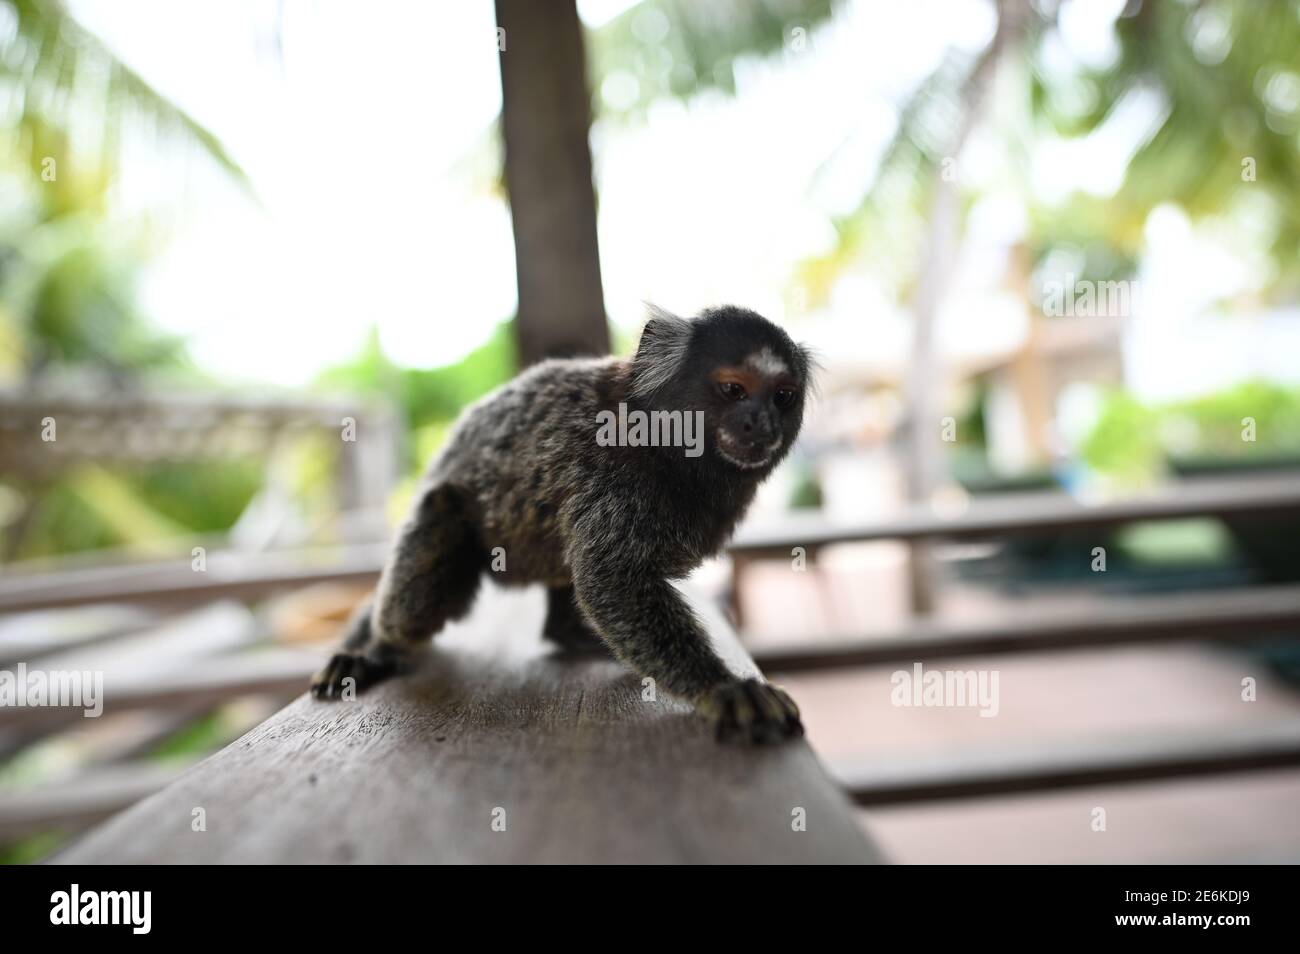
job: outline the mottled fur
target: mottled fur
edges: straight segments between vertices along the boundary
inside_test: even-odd
[[[373,605],[356,615],[341,652],[313,682],[318,697],[338,696],[351,675],[359,688],[402,668],[414,648],[469,609],[484,571],[506,584],[541,583],[550,589],[545,635],[569,650],[605,645],[621,661],[672,694],[690,701],[716,721],[720,735],[739,734],[763,742],[802,732],[795,706],[784,693],[758,680],[739,680],[717,659],[697,619],[672,584],[722,548],[754,497],[758,485],[787,452],[799,431],[810,370],[808,354],[776,326],[750,311],[729,307],[709,310],[690,321],[653,310],[635,356],[544,361],[467,410],[430,469],[383,574]],[[621,401],[631,409],[701,411],[705,414],[705,453],[688,458],[681,447],[601,446],[596,440],[598,412],[616,409]],[[718,368],[740,367],[755,356],[780,376],[739,397],[710,377]],[[493,567],[493,553],[504,556],[504,568]]]

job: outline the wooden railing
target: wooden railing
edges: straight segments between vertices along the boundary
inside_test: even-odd
[[[552,656],[537,643],[542,604],[526,594],[494,592],[470,620],[443,634],[421,671],[376,687],[351,702],[324,702],[302,697],[245,736],[84,838],[55,860],[67,862],[397,862],[876,862],[882,857],[866,838],[843,797],[802,740],[772,749],[717,744],[706,723],[678,704],[646,696],[640,680],[609,659],[577,661]],[[715,644],[738,673],[754,672],[753,662],[716,617],[709,626]],[[207,830],[193,830],[200,810]]]
[[[1238,643],[1280,639],[1300,642],[1300,584],[1149,596],[1112,595],[1094,602],[1086,615],[1035,614],[964,625],[921,617],[902,630],[829,641],[801,641],[763,651],[758,658],[765,671],[774,674],[839,670],[847,667],[910,664],[926,660],[1205,640]],[[1062,747],[1057,743],[944,753],[940,758],[832,764],[831,771],[857,803],[865,806],[1257,770],[1300,765],[1300,719],[1219,733],[1174,734],[1149,738],[1102,738],[1082,746]],[[1260,477],[1192,481],[1168,486],[1144,496],[1088,504],[1060,493],[1018,494],[976,501],[945,514],[921,507],[892,520],[849,524],[814,518],[744,531],[733,547],[733,594],[739,592],[742,576],[756,559],[789,560],[796,546],[809,558],[836,544],[884,540],[963,541],[1049,535],[1088,528],[1109,528],[1140,521],[1209,517],[1258,522],[1300,519],[1300,474],[1293,472]],[[1080,565],[1088,565],[1091,553],[1079,553]]]

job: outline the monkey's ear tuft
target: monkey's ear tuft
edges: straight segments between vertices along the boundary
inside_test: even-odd
[[[632,360],[631,395],[647,400],[674,378],[685,360],[693,331],[692,322],[647,302],[648,320],[644,327],[636,353]]]
[[[801,378],[804,382],[806,392],[814,397],[820,396],[820,376],[823,369],[823,364],[818,353],[812,349],[802,344],[795,344],[794,348]]]

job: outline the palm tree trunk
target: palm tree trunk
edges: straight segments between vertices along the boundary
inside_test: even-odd
[[[574,0],[496,0],[496,21],[503,32],[499,59],[503,94],[502,120],[505,149],[505,175],[512,213],[519,301],[516,328],[521,365],[527,365],[548,356],[609,353],[609,341],[600,271],[591,159],[588,140],[590,117],[583,38]]]
[[[959,174],[947,176],[944,162],[936,165],[927,231],[916,293],[912,305],[914,335],[907,387],[910,421],[907,493],[913,503],[927,503],[940,483],[940,398],[945,380],[935,349],[934,324],[953,267],[959,236],[958,198],[955,180],[961,176],[957,162],[972,129],[978,124],[999,62],[1014,37],[1019,36],[1028,11],[1023,0],[997,0],[998,24],[993,38],[976,63],[965,88],[960,119],[948,145],[947,156]],[[909,545],[908,581],[913,612],[930,613],[934,607],[934,560],[930,544],[920,540]]]

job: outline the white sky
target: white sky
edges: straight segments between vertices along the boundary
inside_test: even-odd
[[[262,0],[73,0],[73,13],[156,86],[215,132],[249,174],[265,208],[258,210],[213,174],[194,169],[183,197],[184,222],[145,282],[145,305],[156,322],[187,337],[201,366],[233,379],[294,386],[326,365],[352,356],[374,323],[391,358],[410,366],[445,365],[472,349],[515,309],[514,261],[508,211],[500,198],[453,169],[482,138],[501,103],[491,0],[451,3],[386,0],[369,4],[286,1],[281,56],[270,49],[276,5]],[[779,319],[788,317],[790,268],[828,246],[831,215],[857,203],[894,121],[890,103],[930,70],[948,45],[979,48],[993,25],[985,0],[856,0],[802,52],[742,69],[740,97],[705,96],[689,105],[661,103],[644,126],[596,127],[593,137],[600,208],[599,230],[607,307],[616,324],[634,328],[645,298],[687,313],[723,300],[744,303]],[[1010,307],[986,265],[1019,234],[1019,215],[995,194],[973,224],[969,251],[941,324],[941,340],[950,354],[1008,347],[1022,331],[1023,308]],[[1172,214],[1151,226],[1159,245],[1144,277],[1186,317],[1259,278],[1245,262],[1223,261]],[[850,275],[836,289],[832,310],[806,327],[832,359],[896,362],[907,352],[908,320],[884,300],[870,275]],[[1079,187],[1103,194],[1114,187],[1140,131],[1159,107],[1137,101],[1125,118],[1084,145],[1043,143],[1027,172],[1036,192],[1051,197]],[[1115,53],[1110,25],[1121,0],[1074,0],[1063,15],[1063,54],[1099,63]],[[176,198],[176,169],[144,155],[126,166],[122,194],[134,202]],[[1167,359],[1168,336],[1156,335],[1157,359],[1143,362],[1141,340],[1133,351],[1139,389],[1160,395],[1198,384]],[[629,0],[581,0],[580,11],[593,26],[626,7]],[[861,162],[838,162],[812,186],[815,173],[839,146]],[[980,322],[971,322],[972,299],[982,302]],[[1256,368],[1257,354],[1228,365]]]

